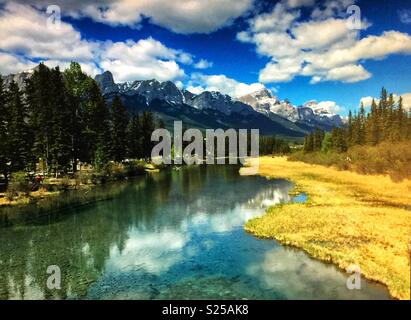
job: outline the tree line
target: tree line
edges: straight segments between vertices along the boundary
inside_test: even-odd
[[[13,80],[6,89],[4,82],[0,76],[0,173],[7,179],[11,173],[20,171],[31,172],[40,169],[46,174],[58,175],[76,172],[79,162],[93,165],[94,170],[102,170],[109,161],[120,162],[128,158],[149,160],[152,147],[151,134],[157,127],[164,127],[164,122],[155,120],[153,113],[129,114],[117,95],[110,104],[102,94],[95,80],[85,74],[78,63],[72,62],[69,68],[62,73],[58,67],[50,69],[42,63],[35,69],[22,90]]]
[[[379,101],[373,99],[370,110],[367,114],[362,103],[359,112],[354,114],[350,111],[348,117],[348,122],[346,126],[341,128],[333,128],[331,132],[324,132],[323,130],[317,129],[305,137],[304,144],[304,152],[322,151],[324,152],[333,151],[340,153],[346,152],[350,148],[354,146],[375,146],[383,142],[393,142],[409,141],[411,137],[411,114],[404,109],[402,97],[400,97],[397,102],[393,93],[388,94],[386,89],[382,88]]]

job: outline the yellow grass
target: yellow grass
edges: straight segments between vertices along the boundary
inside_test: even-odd
[[[308,201],[304,203],[287,204],[270,208],[264,216],[248,221],[245,226],[245,230],[259,237],[273,238],[284,244],[299,247],[315,258],[334,263],[344,270],[351,264],[358,264],[364,277],[385,284],[393,297],[400,299],[410,299],[410,246],[411,224],[411,181],[407,180],[400,183],[395,183],[385,176],[367,176],[347,171],[340,171],[330,168],[298,162],[287,161],[286,157],[260,157],[259,175],[288,179],[296,183],[296,189],[308,194]],[[248,168],[242,168],[243,173],[247,174]]]

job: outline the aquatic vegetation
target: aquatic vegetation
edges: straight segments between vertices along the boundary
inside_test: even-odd
[[[411,204],[411,180],[405,180],[400,183],[395,183],[387,176],[378,175],[369,176],[301,162],[290,162],[284,157],[261,157],[259,165],[259,174],[264,176],[289,179],[296,183],[296,188],[309,196],[306,203],[295,203],[271,207],[264,216],[247,221],[245,230],[259,237],[275,239],[284,244],[299,247],[314,257],[335,264],[344,270],[351,264],[358,264],[364,277],[385,284],[393,297],[401,299],[410,299],[410,257],[411,213],[409,209]],[[247,168],[242,168],[246,175]]]

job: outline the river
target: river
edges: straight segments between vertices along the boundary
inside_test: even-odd
[[[258,239],[242,230],[244,222],[263,213],[266,207],[270,205],[303,200],[303,195],[294,199],[287,195],[293,184],[284,180],[270,180],[256,176],[240,176],[236,166],[206,166],[171,170],[140,177],[131,181],[110,186],[110,195],[114,187],[117,192],[103,201],[95,201],[83,206],[67,209],[58,214],[35,216],[29,219],[26,213],[7,226],[0,228],[0,299],[386,299],[390,297],[385,287],[362,279],[361,290],[348,290],[346,284],[348,275],[332,265],[312,259],[300,250],[283,246],[273,240]],[[51,265],[58,266],[61,271],[61,290],[49,290],[46,285],[49,275],[46,268]]]

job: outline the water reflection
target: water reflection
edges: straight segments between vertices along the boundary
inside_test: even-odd
[[[66,209],[63,213],[55,214],[29,220],[25,214],[16,215],[10,227],[0,229],[0,299],[68,298],[119,299],[237,298],[283,299],[290,298],[387,298],[387,293],[381,286],[369,285],[359,295],[348,291],[345,286],[345,276],[333,267],[311,259],[301,252],[287,249],[270,240],[259,240],[245,233],[242,227],[245,221],[262,213],[266,206],[290,201],[288,193],[292,186],[290,182],[282,180],[269,180],[259,177],[240,177],[236,167],[210,166],[163,172],[159,174],[140,178],[130,183],[105,187],[100,193],[107,192],[110,196],[108,200],[91,203],[85,206]],[[48,265],[59,265],[62,272],[62,290],[51,291],[46,288],[47,275],[46,270]]]

